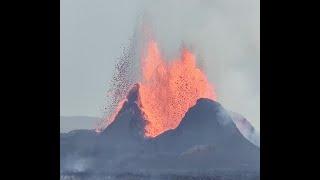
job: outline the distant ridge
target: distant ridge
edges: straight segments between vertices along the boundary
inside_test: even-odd
[[[60,133],[66,133],[73,130],[82,129],[94,129],[96,124],[100,121],[100,118],[91,116],[60,116]]]

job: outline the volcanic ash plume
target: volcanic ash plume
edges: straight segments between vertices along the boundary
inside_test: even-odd
[[[216,100],[216,97],[213,86],[209,82],[204,72],[199,69],[196,64],[196,59],[193,53],[184,47],[181,51],[180,58],[174,59],[169,61],[163,58],[155,40],[149,40],[144,51],[145,51],[141,59],[141,76],[139,92],[139,104],[142,111],[147,122],[145,128],[145,137],[154,137],[168,130],[176,128],[190,107],[194,106],[199,98],[206,98]],[[114,120],[115,116],[125,100],[119,102],[118,107],[109,119]]]

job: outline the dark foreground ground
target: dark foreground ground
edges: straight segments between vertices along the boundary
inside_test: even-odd
[[[260,172],[237,172],[231,171],[229,172],[225,171],[223,172],[200,173],[187,173],[183,172],[167,173],[154,173],[150,174],[146,173],[124,173],[104,174],[100,173],[100,174],[94,173],[96,174],[90,173],[62,173],[60,179],[61,180],[260,180]]]

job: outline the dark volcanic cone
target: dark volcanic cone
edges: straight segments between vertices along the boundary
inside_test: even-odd
[[[145,138],[144,137],[144,129],[146,121],[145,121],[141,110],[139,107],[139,86],[137,83],[130,91],[127,97],[127,99],[124,103],[121,109],[116,116],[114,120],[105,130],[100,133],[98,137],[99,139],[96,147],[97,151],[96,153],[100,154],[105,156],[107,150],[109,152],[108,156],[118,154],[122,154],[131,153],[138,150],[144,142]],[[110,152],[111,150],[113,153]]]
[[[150,149],[155,152],[164,152],[178,154],[179,159],[169,163],[176,164],[177,167],[204,168],[208,167],[223,168],[259,168],[260,158],[260,152],[259,148],[247,140],[241,133],[226,110],[217,102],[207,99],[199,99],[196,105],[189,109],[179,126],[176,129],[168,131],[164,133],[152,140]]]
[[[111,141],[116,139],[117,143],[119,143],[119,141],[140,140],[144,138],[144,129],[146,121],[144,119],[142,112],[140,108],[139,95],[139,84],[136,84],[130,91],[127,97],[127,99],[123,105],[121,109],[116,116],[114,121],[101,133],[101,136],[108,139]]]
[[[137,84],[131,90],[127,97],[126,101],[112,123],[103,131],[99,134],[92,134],[91,132],[81,132],[71,136],[65,135],[61,144],[63,151],[64,157],[75,152],[80,152],[81,155],[94,159],[92,165],[93,169],[99,171],[119,169],[126,171],[141,169],[178,169],[182,170],[191,169],[210,169],[214,168],[249,169],[259,169],[260,157],[260,149],[248,140],[239,130],[234,121],[235,117],[230,115],[219,103],[209,99],[199,99],[195,105],[189,109],[176,129],[167,131],[154,138],[145,138],[145,126],[147,121],[144,117],[139,98],[139,85]],[[83,141],[79,140],[80,137],[85,137]],[[83,136],[83,133],[89,134]]]

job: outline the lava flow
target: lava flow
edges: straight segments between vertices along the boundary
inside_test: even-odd
[[[145,56],[141,60],[141,67],[142,77],[139,83],[139,104],[142,111],[147,122],[145,126],[145,137],[154,137],[168,130],[176,128],[190,107],[196,104],[196,101],[200,98],[208,98],[216,101],[216,97],[213,86],[209,82],[205,74],[197,67],[195,56],[187,49],[182,49],[180,58],[169,61],[166,60],[162,57],[155,40],[150,40],[147,46]],[[124,101],[121,101],[109,119],[113,121],[116,115],[119,112]]]

